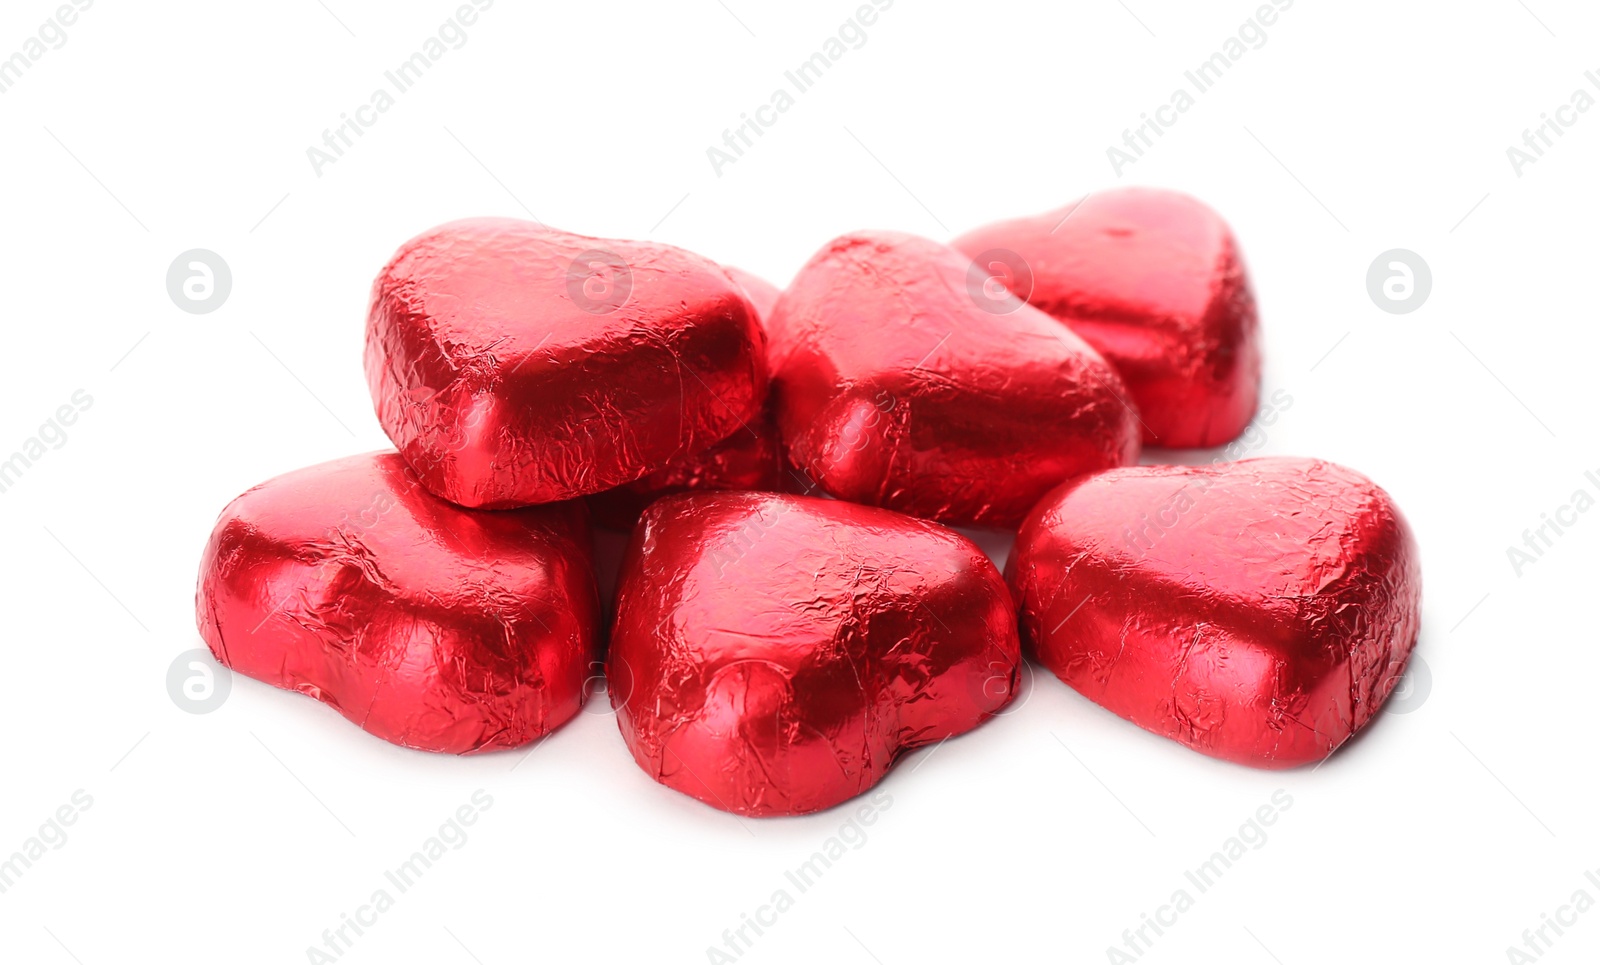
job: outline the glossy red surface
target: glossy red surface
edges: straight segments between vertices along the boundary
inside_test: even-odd
[[[1141,413],[1145,445],[1172,447],[1218,447],[1238,437],[1256,413],[1261,373],[1256,304],[1232,230],[1213,210],[1187,195],[1149,188],[1125,188],[1092,194],[1068,207],[1035,217],[1005,221],[980,228],[954,241],[954,246],[980,263],[984,273],[1066,324],[1118,369]]]
[[[509,219],[477,219],[446,224],[404,245],[374,283],[367,333],[366,369],[379,420],[419,478],[432,492],[463,506],[499,509],[564,500],[624,484],[708,448],[757,419],[767,390],[762,335],[749,299],[720,267],[691,253],[655,243],[598,240]]]
[[[638,764],[655,780],[721,809],[757,816],[807,813],[834,806],[874,786],[905,751],[972,729],[1005,706],[1014,693],[1020,659],[1015,612],[1002,578],[976,545],[949,529],[888,511],[830,500],[761,493],[691,493],[662,498],[646,511],[623,563],[608,665],[610,688],[623,735]]]
[[[774,307],[781,294],[781,290],[766,280],[747,271],[731,266],[725,268],[726,272],[742,289],[756,310],[758,317],[763,321],[771,316]]]
[[[1020,531],[1006,574],[1021,604],[1023,640],[1040,661],[1079,692],[1130,721],[1211,756],[1263,768],[1287,768],[1324,759],[1372,719],[1397,682],[1420,630],[1421,581],[1418,554],[1410,529],[1390,497],[1364,476],[1331,463],[1295,458],[1263,458],[1209,467],[1144,467],[1113,470],[1065,485],[1042,501]]]
[[[587,524],[581,503],[565,503],[507,512],[461,510],[425,492],[395,452],[350,457],[277,477],[241,495],[223,511],[203,556],[196,603],[199,631],[221,663],[242,674],[317,698],[378,737],[409,747],[460,754],[526,745],[578,713],[597,653],[598,605]]]
[[[782,460],[775,423],[770,405],[764,405],[757,417],[742,425],[729,436],[706,450],[680,458],[670,465],[625,485],[587,498],[596,523],[610,528],[627,530],[635,524],[644,508],[660,496],[691,490],[780,490]],[[746,294],[761,320],[765,321],[780,294],[778,288],[751,274],[732,267],[725,269]]]
[[[1069,478],[1135,461],[1139,450],[1138,420],[1110,366],[1076,335],[1042,312],[1005,295],[998,304],[972,283],[970,260],[952,249],[908,234],[865,232],[838,238],[813,257],[778,301],[769,329],[778,421],[789,461],[832,496],[938,520],[993,525],[1013,525],[1051,488]]]

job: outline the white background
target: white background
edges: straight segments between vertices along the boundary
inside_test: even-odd
[[[305,152],[439,28],[455,3],[336,0],[247,5],[192,2],[94,5],[0,100],[0,263],[5,309],[0,453],[11,453],[80,388],[94,405],[0,500],[5,629],[3,858],[82,788],[94,805],[0,900],[0,958],[23,963],[299,962],[479,787],[495,801],[470,834],[342,957],[350,963],[698,962],[848,818],[848,810],[789,820],[739,820],[652,784],[628,757],[610,715],[585,714],[532,753],[443,758],[387,746],[311,700],[240,678],[216,713],[187,715],[168,697],[167,665],[196,646],[192,596],[198,558],[218,510],[244,488],[284,471],[384,445],[360,370],[368,283],[397,244],[437,222],[480,213],[527,217],[586,234],[668,241],[785,283],[816,247],[852,228],[896,228],[944,239],[990,220],[1057,208],[1086,191],[1132,182],[1183,188],[1216,206],[1241,237],[1263,310],[1270,391],[1295,399],[1254,452],[1325,456],[1366,472],[1397,497],[1423,547],[1428,694],[1410,714],[1388,714],[1316,772],[1269,773],[1222,764],[1141,732],[1042,674],[1014,714],[902,763],[884,784],[893,806],[742,960],[900,965],[933,961],[1098,962],[1280,787],[1294,806],[1142,959],[1175,963],[1495,962],[1579,890],[1600,860],[1594,816],[1594,567],[1600,512],[1587,515],[1519,577],[1505,554],[1596,471],[1594,241],[1600,110],[1588,114],[1519,178],[1505,151],[1600,68],[1600,12],[1575,0],[1296,3],[1148,155],[1116,177],[1105,152],[1251,16],[1254,1],[900,2],[739,161],[716,176],[705,152],[839,29],[856,2],[499,3],[340,160],[316,176]],[[190,248],[216,250],[233,268],[232,297],[212,315],[179,312],[164,288],[169,263]],[[1369,263],[1397,246],[1421,253],[1435,277],[1430,301],[1408,316],[1380,312],[1365,290]],[[15,0],[0,10],[0,57],[22,48],[55,5]],[[1600,911],[1587,912],[1543,961],[1590,962],[1600,950]]]

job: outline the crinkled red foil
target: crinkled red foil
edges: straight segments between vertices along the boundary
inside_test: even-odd
[[[765,493],[693,493],[664,497],[647,509],[623,561],[607,675],[622,734],[639,765],[657,781],[723,810],[758,816],[807,813],[834,806],[874,786],[905,751],[972,729],[1005,706],[1014,693],[1020,658],[1014,607],[1001,575],[976,545],[950,529],[883,510],[836,501]]]
[[[197,596],[197,626],[219,661],[239,673],[320,699],[374,735],[410,748],[461,754],[526,745],[577,714],[597,655],[598,604],[588,527],[581,502],[494,513],[461,509],[426,493],[395,452],[350,457],[281,476],[243,493],[223,511],[203,556]]]
[[[432,492],[465,507],[508,508],[574,498],[624,484],[716,444],[758,417],[767,389],[762,334],[749,299],[721,267],[690,253],[661,244],[593,239],[510,219],[477,219],[446,224],[404,245],[374,283],[367,330],[366,369],[379,420],[419,478]]]
[[[970,259],[930,240],[892,232],[865,232],[838,238],[813,257],[780,298],[769,327],[778,422],[790,462],[832,496],[938,520],[991,525],[1013,525],[1052,487],[1071,477],[1135,461],[1139,450],[1138,420],[1114,370],[1082,340],[1046,314],[1011,297],[997,307],[972,285]]]
[[[1261,365],[1256,304],[1235,238],[1227,224],[1205,204],[1180,193],[1146,188],[1126,188],[1092,194],[1068,207],[1036,217],[1000,222],[973,231],[953,242],[986,273],[1067,325],[1118,369],[1143,418],[1143,443],[1163,447],[1215,447],[1235,439],[1257,412]]]
[[[627,531],[636,523],[644,509],[662,496],[687,491],[745,490],[772,491],[780,489],[782,461],[776,429],[768,406],[755,419],[712,447],[629,484],[587,498],[596,523],[609,528]]]
[[[1210,467],[1144,467],[1113,470],[1065,485],[1047,497],[1023,525],[1006,571],[1020,604],[1023,640],[1040,661],[1082,694],[1136,724],[1214,757],[1262,768],[1285,768],[1322,760],[1369,722],[1391,692],[1418,637],[1422,583],[1416,545],[1407,523],[1389,495],[1362,475],[1331,463],[1298,458],[1262,458]]]
[[[703,451],[692,454],[635,481],[587,498],[596,522],[607,527],[626,530],[634,525],[645,507],[663,495],[692,490],[779,490],[783,463],[771,406],[765,404],[758,416],[734,431],[732,435]],[[776,287],[749,273],[730,267],[725,270],[745,292],[761,320],[768,318],[780,293]]]

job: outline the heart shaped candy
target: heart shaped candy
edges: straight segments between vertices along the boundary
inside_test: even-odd
[[[657,781],[724,810],[756,816],[808,813],[838,804],[874,786],[904,752],[974,728],[1011,700],[1021,657],[1009,591],[990,560],[966,538],[940,526],[871,507],[777,493],[686,493],[662,498],[647,508],[623,562],[607,675],[622,734],[639,765]]]
[[[1371,720],[1396,683],[1419,633],[1421,583],[1417,549],[1407,523],[1387,493],[1358,473],[1326,462],[1291,458],[1263,458],[1209,467],[1145,467],[1116,469],[1065,485],[1042,501],[1022,527],[1006,572],[1021,604],[1023,639],[1043,664],[1084,695],[1128,720],[1208,755],[1258,767],[1285,768],[1324,759]]]
[[[241,495],[223,511],[203,556],[197,599],[198,629],[220,662],[240,673],[315,697],[378,737],[412,748],[460,754],[520,746],[552,730],[577,714],[595,670],[598,601],[582,504],[566,503],[501,513],[466,511],[426,493],[396,453],[389,452],[351,457],[280,476]]]
[[[780,298],[769,327],[779,428],[791,462],[832,496],[938,520],[995,525],[1015,524],[1045,492],[1068,478],[1134,461],[1139,450],[1139,422],[1113,369],[1085,343],[1047,315],[1008,296],[1002,312],[972,283],[969,260],[953,250],[922,238],[890,232],[862,232],[839,238],[815,255]]]
[[[512,219],[476,219],[443,225],[405,244],[374,283],[367,330],[366,369],[379,420],[419,478],[434,493],[469,508],[508,508],[572,498],[618,486],[711,446],[756,418],[765,395],[766,373],[762,336],[748,298],[720,267],[687,251],[652,243],[596,240]]]
[[[1126,188],[1092,194],[1061,211],[988,225],[955,240],[954,246],[975,260],[980,271],[1066,324],[1118,369],[1144,420],[1144,444],[1171,448],[1220,446],[1237,437],[1256,414],[1261,368],[1256,305],[1232,231],[1213,210],[1185,194],[1146,188]]]

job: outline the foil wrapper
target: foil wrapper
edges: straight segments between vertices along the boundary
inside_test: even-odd
[[[1418,553],[1410,528],[1390,497],[1366,477],[1332,463],[1298,458],[1261,458],[1209,467],[1144,467],[1116,469],[1064,485],[1041,502],[1022,527],[1006,573],[1020,603],[1023,640],[1037,659],[1080,693],[1142,727],[1211,756],[1261,768],[1286,768],[1323,760],[1370,721],[1394,689],[1420,630],[1421,581]]]
[[[780,490],[783,461],[771,406],[764,404],[759,415],[710,448],[679,458],[670,465],[622,486],[587,498],[596,523],[614,529],[628,530],[635,524],[645,507],[664,495],[693,490]],[[730,267],[725,270],[743,290],[762,321],[768,318],[780,294],[778,288],[750,273]]]
[[[693,493],[664,497],[647,509],[624,558],[607,670],[620,729],[638,764],[655,780],[720,809],[752,816],[800,814],[832,807],[871,788],[906,751],[973,729],[1005,706],[1014,694],[1021,657],[1014,608],[1000,573],[978,547],[952,530],[876,508],[823,499],[764,493]]]
[[[428,490],[463,507],[502,509],[564,500],[617,487],[709,448],[759,417],[767,382],[764,342],[755,312],[745,294],[723,269],[698,256],[663,244],[593,239],[506,218],[447,223],[403,245],[374,283],[367,327],[366,371],[379,421]]]
[[[952,249],[912,235],[872,231],[840,237],[814,256],[780,298],[768,329],[779,427],[789,462],[833,496],[945,522],[1013,526],[1049,489],[1070,478],[1137,460],[1140,427],[1117,374],[1091,347],[1058,322],[1001,289],[998,296],[971,271],[971,261]]]
[[[763,323],[770,317],[778,299],[781,295],[781,290],[764,279],[750,272],[728,265],[724,270],[741,288],[755,309],[758,317]]]
[[[369,732],[394,743],[422,750],[462,754],[521,746],[551,731],[577,714],[585,696],[585,681],[598,674],[598,603],[588,525],[581,502],[496,513],[461,509],[429,494],[393,451],[350,457],[281,476],[245,492],[224,510],[203,554],[196,603],[199,631],[219,661],[236,672],[320,699]]]
[[[984,274],[1066,324],[1105,357],[1120,373],[1143,418],[1143,443],[1168,448],[1221,446],[1241,434],[1256,412],[1262,372],[1256,304],[1238,246],[1229,226],[1205,204],[1180,193],[1146,188],[1126,188],[1092,194],[1066,208],[1035,217],[1005,221],[977,229],[953,242]]]

